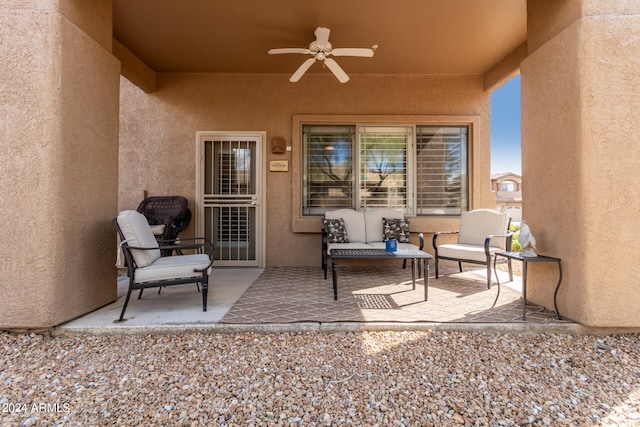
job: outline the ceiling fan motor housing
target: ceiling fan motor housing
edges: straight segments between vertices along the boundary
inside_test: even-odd
[[[332,48],[331,42],[327,42],[326,45],[320,46],[322,45],[318,45],[317,41],[312,41],[309,46],[309,50],[315,54],[319,52],[327,53],[331,52]]]

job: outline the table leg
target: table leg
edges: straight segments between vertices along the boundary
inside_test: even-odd
[[[428,259],[423,259],[424,265],[424,300],[427,301],[428,299],[428,274],[429,272]]]
[[[500,293],[501,287],[498,274],[497,273],[496,265],[497,263],[497,255],[498,257],[497,253],[494,257],[494,264],[493,268],[494,270],[494,274],[495,274],[498,287],[497,295],[496,295],[492,308],[495,307],[496,304],[498,300]]]
[[[332,258],[332,274],[333,284],[334,300],[337,300],[337,289],[338,269],[337,262],[336,260]]]
[[[560,286],[562,282],[563,275],[562,271],[561,262],[559,259],[557,262],[559,270],[559,280],[554,293],[554,306],[556,315],[560,321],[562,319],[558,309],[557,302],[557,294]]]
[[[412,260],[412,267],[411,265],[412,271],[412,278],[413,290],[417,289],[416,288],[416,260],[414,257]]]
[[[523,279],[522,283],[523,295],[523,320],[526,320],[526,316],[527,296],[526,292],[527,272],[527,261],[523,259]]]

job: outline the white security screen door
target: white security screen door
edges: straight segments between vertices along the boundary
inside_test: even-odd
[[[200,163],[198,175],[199,217],[197,222],[199,232],[213,242],[215,249],[215,266],[263,266],[263,248],[262,227],[263,223],[261,161],[262,134],[241,134],[198,132]]]

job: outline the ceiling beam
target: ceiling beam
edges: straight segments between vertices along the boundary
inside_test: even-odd
[[[126,78],[145,92],[150,93],[156,91],[156,81],[157,73],[129,50],[124,45],[114,38],[112,50],[113,54],[121,63],[121,75]]]
[[[493,66],[483,74],[483,86],[485,91],[491,91],[505,82],[515,75],[519,73],[520,63],[526,58],[528,53],[527,42],[525,41]]]

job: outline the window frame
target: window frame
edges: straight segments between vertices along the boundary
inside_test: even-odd
[[[415,153],[414,141],[415,126],[407,125],[371,125],[357,124],[339,125],[329,123],[322,125],[302,124],[302,216],[322,216],[325,211],[346,208],[360,210],[364,209],[383,208],[404,209],[404,214],[415,215],[413,193],[415,181],[413,162]],[[345,184],[343,175],[336,172],[342,166],[338,163],[334,164],[328,159],[335,151],[325,152],[319,147],[331,145],[339,141],[347,144],[350,173],[349,185],[346,190],[338,182]],[[402,160],[399,171],[394,168],[383,178],[383,171],[372,170],[372,156],[380,155],[380,167],[391,159]],[[389,187],[387,178],[400,179],[401,183],[397,188],[404,188],[403,192],[392,191],[397,187]],[[327,195],[325,192],[337,189],[351,196],[347,198]],[[381,143],[389,150],[366,149]],[[403,199],[401,205],[392,201],[399,198]],[[318,132],[321,127],[326,127],[326,133]],[[377,142],[378,137],[391,140]],[[329,175],[334,176],[333,180],[325,178]],[[344,136],[349,136],[345,142]],[[375,180],[377,185],[371,185]]]
[[[301,159],[303,163],[302,174],[302,208],[304,216],[314,216],[323,215],[324,209],[312,202],[320,204],[324,200],[334,198],[328,193],[332,189],[342,190],[343,194],[351,196],[338,198],[342,202],[328,208],[332,210],[342,208],[349,208],[353,209],[356,205],[356,193],[353,183],[354,175],[357,171],[354,165],[357,161],[356,146],[357,148],[357,130],[355,125],[337,125],[331,124],[321,125],[315,124],[311,125],[303,124],[301,129],[302,137],[302,155]],[[345,144],[348,162],[346,168],[349,174],[345,175],[345,166],[333,163],[330,158],[335,157],[339,162],[341,150],[335,147]],[[347,192],[335,181],[347,183],[347,176],[350,184]],[[313,132],[318,128],[326,127],[326,132]],[[326,180],[327,176],[334,176],[333,180]],[[314,164],[312,159],[323,159]],[[313,213],[317,210],[322,213]],[[324,149],[318,149],[324,145]],[[305,169],[304,165],[310,166]],[[313,198],[312,194],[317,194]]]
[[[504,181],[500,182],[500,187],[499,191],[502,192],[516,192],[517,188],[516,183],[512,180],[509,179]]]
[[[415,134],[417,126],[468,126],[467,164],[468,194],[468,209],[472,209],[474,203],[475,185],[475,171],[478,167],[475,162],[474,148],[478,143],[478,138],[480,126],[480,116],[474,115],[294,115],[292,121],[292,180],[291,207],[293,232],[304,233],[317,233],[320,229],[320,219],[323,215],[303,215],[302,194],[304,161],[303,157],[302,130],[302,125],[346,125],[384,127],[393,127],[400,126],[413,127],[413,132],[410,151],[415,152]],[[421,223],[423,219],[436,218],[456,218],[460,215],[425,215],[415,216],[415,200],[411,200],[413,212],[404,213],[408,216],[414,216],[415,220],[411,223]],[[411,197],[414,198],[416,175],[414,170],[409,177],[413,188]]]

